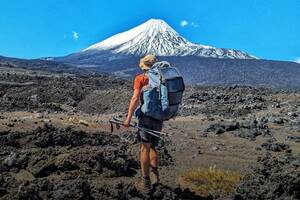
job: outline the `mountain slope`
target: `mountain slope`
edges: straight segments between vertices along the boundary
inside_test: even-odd
[[[64,73],[81,73],[79,74],[90,73],[83,68],[79,68],[75,66],[63,63],[57,62],[51,60],[35,59],[25,59],[15,58],[0,56],[0,67],[5,68],[14,68],[16,69],[21,68],[31,70],[38,70],[55,72]]]
[[[155,19],[151,19],[144,23],[130,30],[113,36],[101,42],[91,46],[82,51],[85,52],[91,50],[107,51],[111,51],[115,53],[119,53],[129,55],[135,55],[140,56],[144,55],[148,53],[154,54],[158,56],[180,56],[193,55],[210,57],[227,58],[254,58],[248,54],[241,51],[234,50],[220,49],[214,47],[197,44],[192,43],[187,40],[181,36],[171,27],[164,21]]]
[[[101,42],[91,46],[77,53],[72,54],[55,60],[72,64],[89,71],[104,73],[111,73],[124,78],[131,79],[139,72],[138,63],[140,57],[147,53],[151,53],[157,55],[160,60],[167,60],[174,66],[178,67],[184,77],[187,84],[203,84],[210,85],[235,84],[259,86],[265,86],[279,88],[300,89],[300,65],[292,62],[273,61],[257,59],[249,54],[237,50],[223,49],[197,44],[190,42],[181,36],[172,28],[162,20],[151,19],[143,24],[125,32],[113,36]]]
[[[149,53],[159,56],[185,56],[192,55],[206,57],[241,59],[252,59],[256,58],[242,51],[230,49],[218,48],[194,43],[190,42],[180,35],[163,20],[151,19],[145,23],[125,32],[117,34],[99,43],[93,45],[77,53],[71,55],[64,58],[66,61],[75,63],[78,62],[88,64],[95,64],[95,57],[99,57],[96,62],[101,58],[110,57],[113,55],[127,55],[142,56]]]
[[[263,86],[275,88],[290,89],[300,90],[300,64],[294,62],[278,61],[274,61],[259,59],[230,59],[208,58],[196,56],[172,56],[168,57],[164,56],[162,57],[158,57],[159,60],[165,60],[170,62],[172,66],[177,67],[183,76],[186,84],[191,85],[199,84],[200,85],[230,85],[235,84],[240,85]],[[97,65],[97,67],[90,67],[86,66],[85,70],[101,73],[110,73],[126,79],[132,79],[137,74],[142,72],[138,66],[139,57],[133,56],[128,56],[121,59],[110,60]]]

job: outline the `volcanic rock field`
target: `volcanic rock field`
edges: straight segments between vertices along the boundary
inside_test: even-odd
[[[0,199],[135,199],[268,199],[300,199],[300,92],[234,85],[222,86],[187,86],[184,96],[183,104],[177,117],[164,123],[163,132],[168,133],[158,147],[161,179],[161,183],[154,187],[152,193],[148,195],[141,193],[135,189],[133,184],[140,175],[139,156],[139,146],[135,141],[135,129],[122,127],[111,133],[109,121],[114,115],[124,120],[132,92],[132,82],[105,75],[79,75],[68,73],[59,73],[0,66]],[[215,165],[218,169],[239,171],[243,177],[233,193],[227,196],[218,196],[213,194],[206,196],[199,194],[192,186],[182,185],[179,179],[183,173],[193,169],[210,167]]]

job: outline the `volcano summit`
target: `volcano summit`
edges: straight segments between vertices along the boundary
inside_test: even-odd
[[[72,63],[91,64],[97,63],[104,58],[123,55],[128,56],[142,56],[146,54],[153,54],[157,56],[196,56],[218,58],[245,59],[255,59],[255,57],[245,52],[237,50],[214,47],[200,44],[192,43],[183,37],[164,21],[159,19],[150,19],[144,23],[127,31],[114,35],[79,52],[63,58],[64,60]]]
[[[64,57],[56,58],[55,60],[94,72],[101,73],[111,73],[117,76],[128,79],[132,79],[139,71],[137,64],[141,56],[149,53],[158,56],[159,60],[166,60],[179,69],[185,79],[186,84],[224,85],[239,84],[243,85],[268,86],[279,88],[300,88],[300,69],[299,64],[293,62],[273,61],[259,59],[245,52],[237,50],[213,47],[194,43],[187,40],[178,33],[163,20],[155,19],[150,19],[144,23],[130,30],[117,34],[78,52]]]
[[[147,22],[125,32],[117,34],[99,43],[93,45],[83,50],[83,52],[96,51],[110,51],[114,53],[119,53],[129,55],[134,55],[141,56],[149,53],[154,54],[158,56],[183,56],[192,55],[209,57],[224,58],[229,58],[250,59],[254,57],[244,52],[237,50],[218,48],[213,47],[194,43],[190,42],[186,39],[178,34],[173,28],[168,25],[165,21],[157,19],[151,19],[147,21]]]

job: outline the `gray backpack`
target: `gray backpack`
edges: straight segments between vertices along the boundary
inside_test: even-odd
[[[154,64],[148,72],[149,82],[147,89],[143,91],[142,98],[143,105],[137,110],[146,116],[162,121],[168,120],[176,115],[179,109],[179,105],[181,104],[182,100],[183,93],[185,89],[183,78],[175,67],[171,67],[169,63],[165,61],[161,61]]]

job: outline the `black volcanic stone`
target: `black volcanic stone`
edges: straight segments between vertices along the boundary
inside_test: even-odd
[[[208,128],[203,131],[205,132],[212,132],[212,133],[217,135],[220,134],[224,133],[225,131],[225,125],[217,123],[218,124],[213,124],[209,125],[209,126]]]
[[[263,148],[270,151],[278,152],[283,151],[289,149],[289,145],[281,143],[264,143],[260,146]]]
[[[251,140],[255,140],[255,139],[258,135],[262,135],[261,134],[258,130],[257,128],[247,129],[249,128],[242,128],[240,129],[232,132],[234,136],[243,138]]]
[[[279,124],[283,124],[284,122],[283,118],[279,117],[271,117],[270,120],[272,123]]]
[[[287,154],[278,158],[272,156],[268,154],[263,157],[258,159],[257,165],[253,167],[251,171],[245,176],[243,180],[238,187],[236,191],[236,199],[251,200],[263,199],[266,200],[273,200],[278,199],[282,200],[289,199],[300,199],[300,172],[297,167],[299,163],[299,157],[298,159],[289,154]]]
[[[298,143],[300,143],[300,136],[288,135],[286,139],[286,140],[291,141]]]

